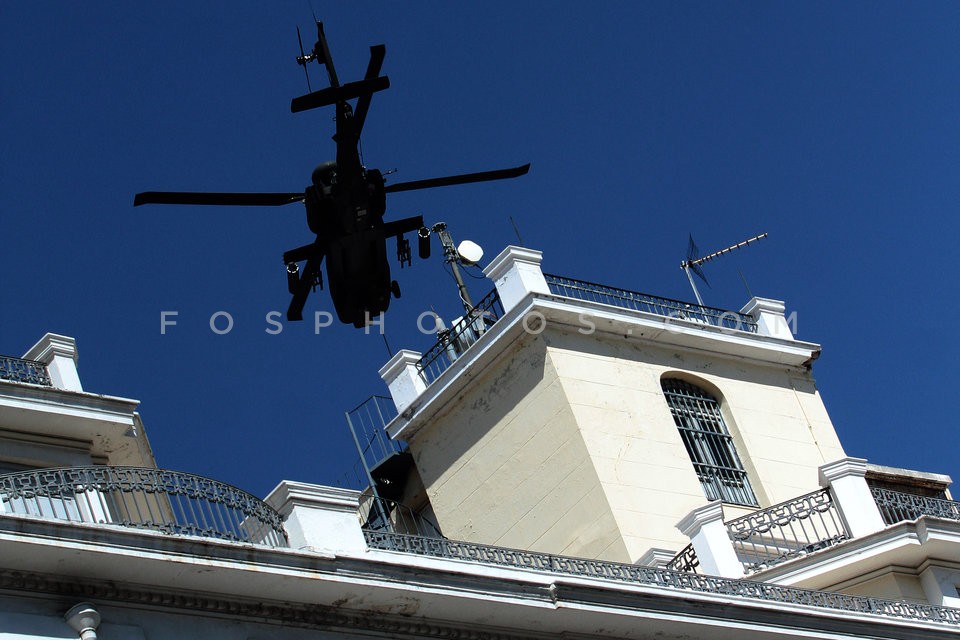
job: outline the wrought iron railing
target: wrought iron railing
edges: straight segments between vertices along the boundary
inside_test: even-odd
[[[740,579],[733,579],[674,571],[662,568],[562,556],[442,539],[421,537],[367,529],[365,535],[369,547],[374,549],[553,573],[572,576],[603,579],[634,584],[737,597],[885,616],[895,618],[954,624],[960,623],[960,609],[917,603],[810,590]]]
[[[733,546],[747,573],[755,572],[836,544],[850,538],[827,489],[822,489],[797,498],[744,516],[725,523]]]
[[[915,495],[882,488],[872,488],[871,490],[876,503],[886,524],[893,524],[903,521],[914,520],[922,516],[930,516],[960,521],[960,502],[938,498]]]
[[[439,527],[429,518],[423,514],[407,506],[395,501],[375,496],[368,490],[361,494],[359,502],[359,517],[363,531],[383,531],[430,538],[442,538]]]
[[[465,350],[482,336],[503,314],[503,308],[495,288],[478,303],[474,306],[472,310],[448,329],[441,330],[436,344],[424,354],[417,363],[417,367],[426,383],[430,384],[446,370]]]
[[[791,559],[831,546],[849,538],[836,507],[827,489],[823,489],[724,523],[732,544],[747,574],[771,567]],[[684,548],[667,564],[668,568],[680,571],[698,572],[699,562],[692,544]]]
[[[82,467],[43,469],[0,475],[0,512],[30,515],[59,520],[148,529],[174,535],[191,535],[279,547],[288,546],[281,515],[259,499],[233,486],[195,475],[173,471],[135,467],[89,466]]]
[[[692,544],[690,544],[685,547],[669,562],[665,565],[667,569],[683,572],[696,573],[700,573],[700,563]]]
[[[661,297],[607,286],[545,273],[544,276],[551,292],[556,295],[650,313],[670,318],[681,319],[716,326],[722,328],[757,333],[757,323],[751,316],[740,313]]]
[[[12,381],[29,383],[46,386],[52,386],[45,364],[40,362],[7,356],[0,356],[0,379]]]
[[[397,416],[396,407],[391,397],[373,395],[355,408],[345,414],[346,421],[361,458],[361,464],[364,470],[372,470],[391,455],[406,450],[406,442],[391,439],[386,432],[386,425]]]

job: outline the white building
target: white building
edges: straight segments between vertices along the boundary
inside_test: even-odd
[[[133,401],[83,391],[72,339],[48,334],[22,358],[0,358],[0,521],[0,638],[472,638],[943,638],[960,636],[960,505],[949,497],[947,476],[874,466],[843,451],[810,372],[821,347],[794,339],[779,301],[754,298],[738,314],[543,274],[538,252],[510,246],[485,269],[496,289],[424,355],[403,350],[380,370],[400,414],[371,438],[393,442],[371,461],[375,495],[284,480],[263,501],[214,480],[158,470]]]

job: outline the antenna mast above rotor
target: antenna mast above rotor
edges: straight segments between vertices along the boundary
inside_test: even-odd
[[[702,279],[707,282],[706,278],[700,266],[704,263],[741,247],[747,246],[752,242],[762,239],[769,235],[765,232],[756,236],[736,244],[702,257],[695,257],[697,250],[691,234],[689,243],[687,259],[681,263],[681,267],[686,274],[699,305],[704,306],[703,301],[695,285],[691,272],[695,273]]]

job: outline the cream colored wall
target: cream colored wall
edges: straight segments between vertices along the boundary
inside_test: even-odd
[[[598,476],[552,363],[547,359],[544,340],[526,335],[450,404],[446,413],[433,419],[409,445],[443,534],[450,538],[544,552],[621,561],[629,560]]]
[[[856,584],[849,584],[840,589],[842,593],[853,595],[899,600],[908,600],[927,603],[927,598],[922,588],[919,578],[911,573],[903,573],[891,568],[891,571]]]
[[[663,399],[657,371],[638,362],[648,355],[627,343],[601,343],[594,337],[551,335],[549,353],[596,469],[632,562],[651,547],[678,549],[690,542],[676,528],[676,523],[691,510],[705,502],[704,494],[674,423]]]
[[[461,397],[447,399],[447,407],[415,436],[409,447],[444,535],[480,543],[632,562],[652,547],[678,550],[689,542],[676,528],[677,521],[707,501],[662,393],[661,378],[665,375],[684,377],[722,399],[722,411],[762,508],[819,489],[818,467],[845,456],[808,371],[763,364],[600,334],[582,335],[575,330],[551,327],[538,336],[525,335],[466,387]],[[740,509],[728,508],[729,518],[741,514]]]
[[[597,334],[583,335],[571,331],[544,334],[549,345],[549,355],[593,461],[631,558],[635,560],[651,547],[678,549],[689,542],[674,526],[690,510],[705,503],[705,496],[662,393],[661,378],[666,374],[686,378],[722,398],[722,411],[761,506],[768,506],[819,488],[817,469],[821,465],[845,455],[807,372],[726,359],[718,355],[687,352]]]

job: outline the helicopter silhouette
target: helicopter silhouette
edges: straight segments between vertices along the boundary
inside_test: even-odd
[[[318,39],[311,52],[305,55],[298,27],[300,53],[296,62],[305,69],[309,93],[291,100],[291,111],[295,113],[329,105],[336,106],[335,131],[336,159],[321,164],[312,171],[311,182],[303,192],[287,193],[183,192],[153,191],[135,194],[134,205],[155,204],[248,206],[280,206],[297,202],[305,203],[308,228],[316,235],[315,241],[283,253],[291,301],[286,316],[289,321],[302,320],[303,309],[310,291],[323,286],[321,266],[325,259],[329,290],[339,321],[362,328],[388,309],[391,296],[400,297],[399,284],[391,279],[386,243],[389,238],[397,239],[397,257],[401,265],[411,263],[410,245],[403,234],[417,231],[419,256],[424,260],[430,256],[429,231],[424,225],[422,215],[385,222],[386,194],[397,192],[512,178],[527,174],[530,164],[512,168],[434,178],[387,185],[381,171],[363,166],[359,150],[360,135],[374,94],[389,87],[389,79],[380,73],[386,50],[384,44],[371,46],[369,62],[363,80],[343,84],[339,82],[321,22],[316,21]],[[307,65],[313,60],[325,66],[330,87],[312,92]]]

